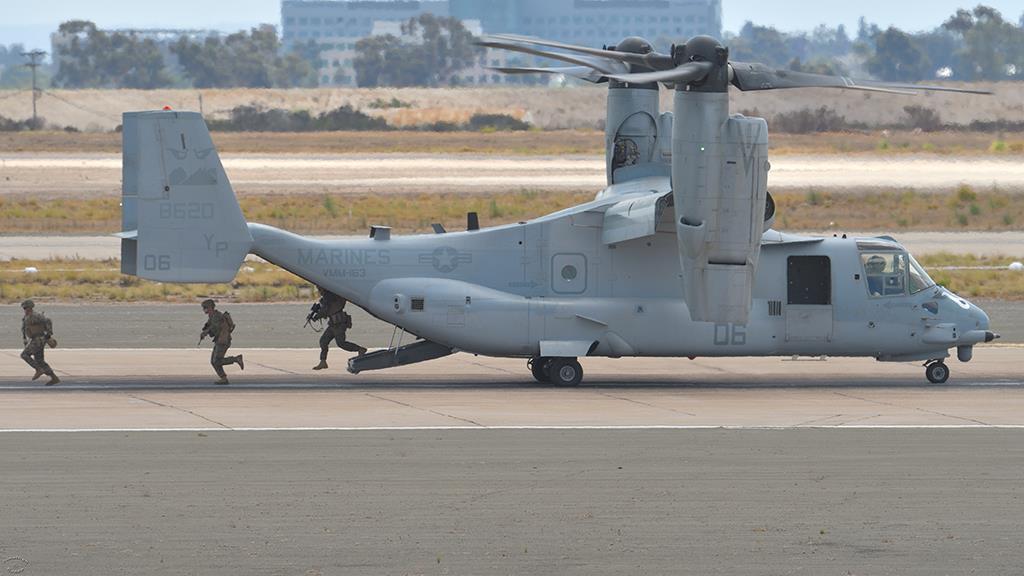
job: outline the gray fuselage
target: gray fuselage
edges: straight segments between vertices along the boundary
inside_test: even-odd
[[[328,241],[313,240],[259,224],[248,225],[254,241],[252,252],[314,283],[339,294],[383,320],[416,335],[462,351],[493,356],[758,356],[803,355],[866,356],[895,361],[945,358],[953,346],[969,347],[984,340],[989,321],[983,310],[937,286],[872,296],[862,262],[866,258],[863,242],[850,238],[815,238],[766,233],[756,277],[750,319],[745,325],[691,321],[683,293],[676,234],[671,227],[671,209],[654,234],[611,244],[602,241],[603,213],[620,198],[599,195],[596,201],[526,222],[466,232]],[[871,239],[876,251],[906,255],[894,241]],[[889,275],[892,282],[906,283],[906,270]]]

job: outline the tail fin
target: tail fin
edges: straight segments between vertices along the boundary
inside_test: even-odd
[[[158,111],[124,113],[123,120],[122,234],[122,272],[151,280],[173,282],[226,282],[232,280],[252,245],[253,241],[202,116],[193,112]]]

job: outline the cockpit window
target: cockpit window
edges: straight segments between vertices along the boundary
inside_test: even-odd
[[[909,286],[911,295],[919,292],[935,285],[935,283],[920,264],[913,257],[908,254],[909,264],[908,272],[909,274]]]
[[[861,258],[864,269],[866,282],[869,294],[873,297],[884,297],[904,295],[908,293],[914,294],[935,285],[924,269],[908,254],[904,252],[880,252],[861,252]]]
[[[906,261],[905,254],[890,252],[877,252],[875,253],[862,253],[861,257],[864,270],[869,294],[874,297],[896,296],[906,294],[905,280],[906,276]]]

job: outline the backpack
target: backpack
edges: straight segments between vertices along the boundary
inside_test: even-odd
[[[235,324],[229,312],[226,311],[222,313],[225,325],[229,333],[233,333],[235,328]]]

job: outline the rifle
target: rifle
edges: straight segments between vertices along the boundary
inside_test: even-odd
[[[209,320],[203,326],[199,340],[197,343],[197,347],[199,347],[208,334],[209,326]]]
[[[307,316],[305,323],[303,327],[309,326],[319,316],[322,306],[320,302],[316,302],[311,306],[310,311]]]

